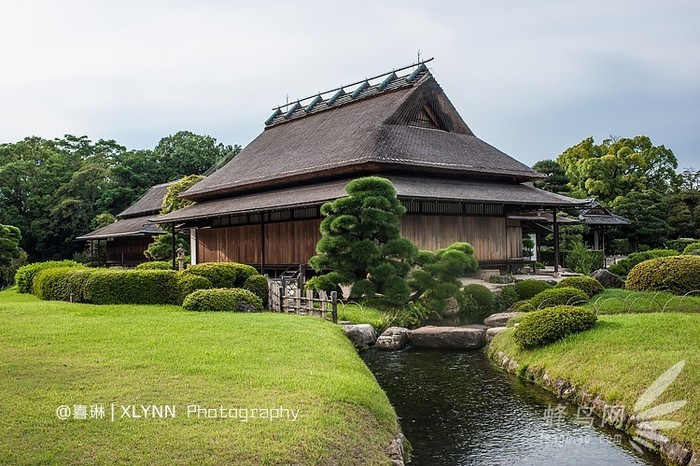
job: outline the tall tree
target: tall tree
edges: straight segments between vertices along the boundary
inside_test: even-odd
[[[536,162],[532,167],[532,169],[546,176],[545,178],[535,182],[534,185],[539,188],[547,191],[562,194],[570,193],[569,181],[565,171],[555,160],[546,159]]]
[[[663,247],[668,240],[671,229],[667,221],[668,213],[668,207],[663,198],[662,194],[654,190],[647,189],[642,191],[632,191],[626,196],[618,197],[613,207],[614,212],[630,220],[632,227],[627,236],[636,251],[640,245],[657,246]]]
[[[167,179],[164,181],[170,181],[185,175],[196,174],[203,174],[220,160],[229,156],[232,151],[239,152],[241,146],[226,146],[220,143],[213,137],[198,135],[189,131],[180,131],[172,135],[162,138],[153,151],[154,158]]]
[[[21,234],[19,229],[13,226],[0,224],[0,266],[6,266],[10,264],[12,260],[20,257],[20,253],[21,251],[19,246],[21,237]]]
[[[603,203],[610,205],[618,197],[627,196],[630,192],[652,190],[662,194],[667,192],[676,182],[677,161],[672,151],[663,146],[654,146],[648,136],[638,136],[631,138],[607,138],[600,144],[595,144],[592,136],[563,152],[557,159],[569,179],[573,195],[577,197],[595,197]]]

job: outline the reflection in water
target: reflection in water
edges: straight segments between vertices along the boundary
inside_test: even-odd
[[[539,387],[523,381],[494,367],[482,351],[452,352],[410,349],[398,352],[364,351],[362,356],[393,404],[400,419],[402,430],[413,446],[413,465],[605,465],[664,464],[654,455],[642,456],[631,448],[628,437],[613,429],[600,429],[600,419],[594,419],[595,428],[572,406],[563,407],[555,397]],[[557,406],[562,406],[563,414],[557,412]]]

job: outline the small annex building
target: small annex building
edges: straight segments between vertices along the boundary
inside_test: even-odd
[[[143,254],[155,236],[166,233],[157,225],[149,222],[149,219],[160,212],[164,196],[172,182],[152,186],[145,194],[129,207],[117,215],[118,221],[76,238],[76,240],[83,240],[91,242],[91,250],[98,249],[103,240],[106,248],[106,266],[121,266],[128,267],[137,265],[148,260]]]
[[[344,188],[353,178],[377,174],[390,180],[407,212],[401,220],[402,234],[422,249],[435,250],[459,241],[471,242],[481,265],[505,269],[522,261],[523,222],[512,215],[521,211],[570,209],[580,207],[582,201],[534,188],[532,181],[542,177],[537,172],[475,136],[432,75],[424,61],[407,67],[278,107],[266,122],[263,132],[227,164],[181,195],[196,204],[151,220],[157,223],[170,223],[181,229],[190,229],[192,262],[236,261],[252,265],[268,273],[307,263],[320,237],[320,207],[323,203],[346,195]]]

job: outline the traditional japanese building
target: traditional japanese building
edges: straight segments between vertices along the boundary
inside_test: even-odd
[[[91,242],[91,250],[99,249],[103,243],[106,248],[106,265],[133,266],[146,261],[144,252],[152,241],[154,236],[166,233],[155,224],[149,222],[149,219],[160,212],[163,199],[171,182],[152,186],[139,200],[119,214],[116,222],[76,238],[76,240],[85,240]]]
[[[522,261],[522,221],[508,216],[520,211],[568,209],[580,205],[581,201],[537,189],[530,183],[542,175],[475,136],[454,107],[423,62],[276,108],[265,124],[264,131],[230,162],[181,195],[196,204],[153,220],[191,230],[193,262],[235,261],[250,264],[269,272],[307,263],[319,239],[320,207],[323,203],[346,195],[344,188],[351,179],[368,175],[384,176],[392,182],[407,212],[401,222],[402,234],[422,249],[436,250],[460,240],[471,243],[481,264],[505,268]]]

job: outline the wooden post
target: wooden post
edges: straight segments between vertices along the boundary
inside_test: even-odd
[[[295,291],[294,302],[295,312],[297,315],[301,314],[301,291],[298,287]]]
[[[603,268],[607,270],[607,260],[605,250],[605,239],[604,232],[605,226],[601,224],[601,231],[600,229],[602,247],[602,251],[604,262]]]
[[[172,223],[172,269],[177,271],[176,266],[176,238],[175,227],[175,223]]]
[[[331,293],[332,307],[332,320],[333,324],[338,322],[337,309],[337,291],[332,291]]]
[[[260,265],[261,273],[265,275],[265,226],[261,213],[260,236],[261,247],[260,254]]]
[[[284,306],[286,291],[286,280],[282,277],[281,284],[280,295],[279,300],[280,308],[280,312],[285,312]]]

